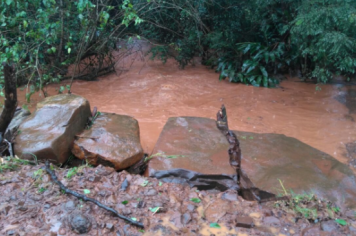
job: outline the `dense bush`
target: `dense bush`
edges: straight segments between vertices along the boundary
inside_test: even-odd
[[[166,60],[169,56],[174,57],[183,68],[195,56],[202,56],[203,63],[216,69],[220,74],[220,79],[228,78],[232,82],[241,82],[258,86],[270,87],[275,85],[277,80],[273,79],[273,74],[290,72],[292,70],[300,70],[304,78],[312,78],[319,82],[326,82],[335,74],[341,74],[350,77],[355,76],[356,56],[356,1],[346,0],[248,0],[237,1],[231,0],[200,0],[196,1],[182,0],[166,0],[164,1],[152,1],[149,8],[154,10],[140,11],[140,17],[146,21],[137,27],[139,33],[147,38],[163,44],[152,50],[154,56],[160,56]],[[143,0],[136,3],[142,4]]]
[[[140,23],[131,3],[127,0],[122,1],[106,0],[97,1],[81,0],[76,1],[68,0],[5,0],[0,2],[0,29],[1,33],[0,44],[0,63],[5,62],[15,64],[17,71],[18,84],[28,84],[27,100],[35,90],[42,89],[47,83],[59,81],[67,72],[68,65],[84,62],[81,66],[75,66],[73,76],[78,77],[82,76],[91,77],[99,75],[103,71],[112,68],[114,62],[110,52],[114,48],[119,37],[124,37],[127,32],[127,27],[131,22]],[[4,78],[0,71],[0,82]]]
[[[312,78],[319,82],[327,82],[335,73],[351,78],[355,77],[356,57],[356,1],[350,0],[200,0],[193,1],[189,0],[80,0],[5,0],[0,2],[0,50],[0,62],[10,62],[16,64],[19,84],[27,83],[32,86],[28,96],[36,89],[42,89],[46,83],[60,80],[69,64],[78,64],[83,58],[87,58],[86,70],[78,71],[81,67],[75,66],[75,76],[97,76],[102,71],[113,66],[114,61],[110,54],[119,39],[139,35],[155,43],[151,53],[152,58],[157,57],[165,61],[170,57],[175,58],[183,68],[192,61],[192,57],[201,56],[203,63],[220,73],[220,79],[228,78],[232,82],[240,82],[257,86],[273,87],[278,81],[273,78],[276,73],[286,73],[292,70],[300,70],[303,78]]]

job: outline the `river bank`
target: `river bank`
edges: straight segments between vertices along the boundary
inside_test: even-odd
[[[86,97],[92,106],[96,106],[101,111],[133,116],[140,122],[141,142],[145,152],[151,153],[161,131],[168,118],[174,116],[193,116],[213,118],[217,107],[224,103],[229,112],[229,122],[231,129],[249,132],[266,133],[277,133],[296,138],[305,143],[332,156],[343,163],[347,163],[349,159],[345,144],[356,141],[356,116],[355,109],[356,105],[354,93],[356,86],[347,86],[334,84],[318,85],[302,82],[297,78],[290,78],[281,82],[279,88],[273,89],[261,88],[232,83],[218,80],[218,74],[198,63],[194,66],[187,66],[184,70],[180,70],[174,61],[169,60],[165,65],[158,61],[151,61],[146,59],[146,61],[135,60],[131,67],[129,61],[122,61],[117,67],[126,67],[130,69],[117,76],[115,73],[100,78],[96,81],[74,81],[72,88],[73,93]],[[25,102],[25,90],[19,89],[19,95],[20,105],[26,104],[30,110],[34,110],[37,102],[43,99],[43,95],[36,93],[32,95],[30,105]],[[58,94],[59,86],[69,84],[70,80],[61,83],[49,85],[46,89],[49,95]]]

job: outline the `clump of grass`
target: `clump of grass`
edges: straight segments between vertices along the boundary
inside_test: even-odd
[[[279,180],[282,190],[283,194],[281,195],[289,196],[289,200],[275,202],[276,207],[290,213],[294,214],[296,219],[306,219],[314,223],[326,220],[338,220],[341,214],[340,208],[330,201],[324,199],[318,198],[316,194],[310,193],[297,194],[292,191],[288,192],[285,188],[281,180]]]
[[[82,173],[84,168],[87,167],[92,167],[89,163],[87,159],[86,158],[86,162],[80,166],[79,167],[75,167],[69,168],[65,177],[69,179],[70,179],[74,176],[80,173]]]
[[[22,165],[27,165],[32,164],[34,163],[28,160],[20,159],[16,156],[12,157],[10,156],[6,156],[8,157],[0,157],[0,173],[4,172],[5,171],[13,171],[15,170]]]
[[[73,167],[73,168],[68,169],[66,176],[66,178],[70,179],[75,175],[78,173],[78,168],[77,167]]]

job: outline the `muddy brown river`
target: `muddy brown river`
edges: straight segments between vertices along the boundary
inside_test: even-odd
[[[167,119],[173,116],[194,116],[211,118],[215,119],[215,114],[222,104],[226,104],[230,129],[235,130],[263,133],[277,133],[296,138],[316,148],[329,154],[345,164],[347,161],[345,144],[356,140],[356,115],[355,94],[356,86],[347,86],[340,84],[319,85],[320,89],[316,89],[316,85],[301,82],[296,78],[290,78],[281,82],[280,88],[272,89],[249,86],[241,84],[233,84],[226,81],[218,81],[218,74],[197,62],[195,66],[188,66],[182,71],[173,60],[163,64],[159,61],[137,61],[130,67],[131,59],[120,61],[116,67],[129,69],[119,75],[114,73],[101,77],[96,81],[74,81],[72,88],[73,93],[83,96],[89,100],[92,107],[96,106],[100,112],[109,112],[133,116],[139,121],[142,145],[146,153],[151,152]],[[44,98],[42,94],[37,93],[31,96],[31,103],[27,105],[32,112],[35,108],[35,103]],[[51,95],[58,94],[59,84],[47,86],[47,92]],[[25,90],[19,91],[20,106],[25,105]],[[69,84],[69,81],[62,81],[62,85]]]

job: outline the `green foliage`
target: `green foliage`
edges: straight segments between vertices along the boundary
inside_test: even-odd
[[[341,219],[336,219],[335,222],[343,226],[346,226],[347,224],[347,222],[345,220]]]
[[[198,198],[192,198],[189,200],[195,203],[199,203],[202,201]]]
[[[340,214],[340,208],[336,206],[331,202],[324,199],[318,198],[315,194],[311,193],[296,194],[291,190],[289,195],[282,182],[283,181],[279,180],[282,190],[283,195],[288,196],[289,200],[279,201],[275,202],[275,206],[282,209],[287,212],[294,214],[296,218],[304,218],[314,223],[325,220],[336,219]],[[341,219],[340,222],[344,222]]]
[[[152,207],[154,208],[149,208],[150,211],[154,214],[158,212],[160,211],[158,210],[162,207]]]
[[[47,189],[43,187],[42,187],[38,189],[38,192],[41,193],[45,192]]]
[[[149,181],[148,180],[144,180],[144,181],[141,185],[141,186],[146,187],[149,183]]]
[[[201,56],[203,64],[216,69],[220,74],[220,79],[228,78],[230,82],[239,82],[256,86],[274,87],[279,81],[274,78],[274,74],[300,70],[304,79],[312,79],[318,82],[326,82],[332,78],[334,74],[340,74],[350,78],[355,77],[356,59],[356,1],[322,0],[284,0],[280,1],[268,0],[237,1],[229,0],[218,1],[214,0],[205,0],[191,1],[177,0],[157,1],[148,3],[137,0],[133,5],[142,6],[146,3],[148,7],[140,12],[140,17],[146,21],[137,27],[140,34],[160,44],[151,50],[152,58],[160,58],[164,62],[170,57],[176,58],[182,68],[191,63],[194,56]]]
[[[0,157],[0,173],[1,173],[7,170],[10,171],[16,170],[16,169],[22,165],[27,165],[31,163],[27,160],[20,159],[15,156],[16,157],[12,157],[8,156],[6,157]]]
[[[202,63],[213,68],[220,73],[220,79],[227,79],[231,82],[236,82],[266,87],[274,87],[278,82],[274,74],[300,71],[304,79],[312,79],[319,83],[328,81],[336,74],[344,75],[349,79],[356,75],[356,1],[324,0],[243,0],[239,1],[229,0],[164,0],[151,1],[145,0],[98,1],[86,0],[73,1],[69,0],[16,0],[0,1],[0,63],[9,62],[16,64],[18,84],[26,84],[26,100],[30,101],[31,95],[40,90],[45,94],[44,87],[49,83],[58,82],[67,74],[80,78],[90,79],[99,75],[103,68],[113,69],[115,62],[111,52],[115,50],[118,39],[127,39],[132,41],[133,37],[149,39],[155,45],[150,51],[152,59],[158,58],[164,62],[171,57],[177,60],[181,68],[194,63],[193,57],[202,57]],[[0,70],[0,87],[4,78]],[[65,92],[65,87],[60,86],[58,92]],[[68,65],[74,64],[69,71]],[[71,89],[69,84],[67,90]]]
[[[45,93],[43,89],[48,83],[59,82],[67,72],[67,67],[71,64],[81,64],[81,66],[75,66],[71,73],[75,76],[89,75],[87,77],[98,75],[99,71],[106,66],[110,67],[114,64],[111,52],[115,47],[118,37],[124,37],[127,33],[127,28],[131,23],[138,24],[142,22],[129,0],[118,1],[105,0],[101,1],[83,0],[76,1],[66,0],[7,0],[0,2],[0,51],[0,64],[4,62],[13,63],[16,67],[16,73],[18,84],[27,84],[26,100],[29,101],[32,94],[36,91],[41,90]],[[0,69],[0,85],[4,78]],[[64,92],[65,87],[60,87],[59,92]],[[87,60],[81,59],[90,58]]]
[[[67,171],[66,178],[70,179],[71,178],[75,175],[77,174],[78,170],[78,168],[76,167],[72,167],[74,168],[71,168]]]
[[[210,223],[209,227],[210,225],[210,228],[221,228],[221,226],[217,223]]]
[[[318,82],[325,82],[332,78],[333,73],[342,74],[348,76],[355,74],[356,62],[356,1],[345,1],[331,0],[327,1],[319,0],[303,1],[299,10],[299,14],[291,23],[292,43],[298,46],[304,72],[310,77],[316,78]]]

